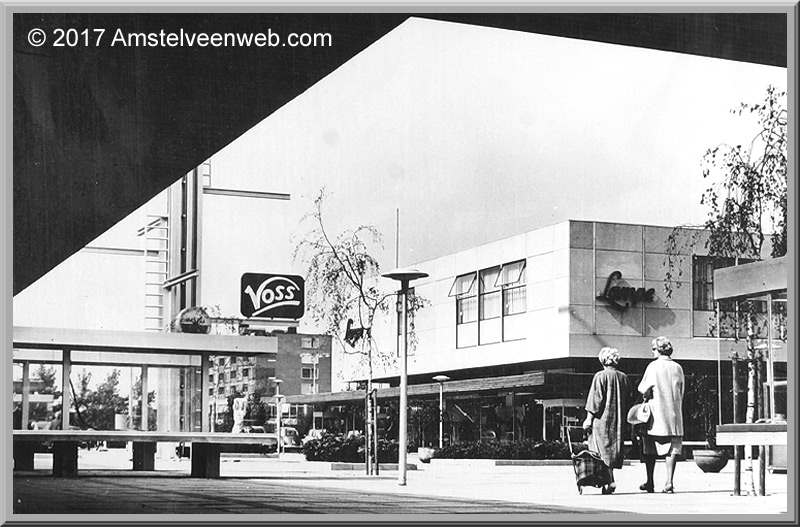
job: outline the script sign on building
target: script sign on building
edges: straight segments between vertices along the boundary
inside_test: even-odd
[[[304,312],[304,279],[300,276],[290,275],[244,273],[241,279],[241,290],[240,310],[243,316],[249,317],[288,319],[296,320],[301,318]]]

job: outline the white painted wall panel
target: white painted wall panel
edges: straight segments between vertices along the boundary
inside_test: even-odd
[[[604,223],[596,223],[596,235],[595,248],[602,250],[625,251],[631,251],[641,253],[643,245],[642,241],[643,227],[638,225],[631,225]]]

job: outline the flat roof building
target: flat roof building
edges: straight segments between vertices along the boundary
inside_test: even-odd
[[[746,356],[745,341],[732,338],[738,308],[726,304],[718,321],[714,309],[713,268],[750,262],[744,258],[714,259],[704,249],[704,231],[680,231],[678,236],[700,235],[699,241],[670,259],[667,248],[673,228],[667,227],[584,221],[567,221],[412,265],[430,276],[412,282],[415,293],[430,303],[413,315],[414,344],[408,358],[409,396],[437,400],[438,384],[431,379],[438,374],[449,377],[442,388],[454,398],[448,409],[449,435],[455,440],[486,437],[541,438],[560,437],[564,425],[579,424],[592,375],[601,368],[596,356],[605,345],[621,350],[621,368],[636,381],[652,358],[650,341],[659,335],[669,337],[675,348],[674,358],[684,367],[690,385],[700,375],[713,376],[715,383],[722,363],[723,391],[731,385],[730,355]],[[375,325],[374,335],[382,354],[395,354],[398,331],[397,317],[391,314]],[[374,380],[398,387],[397,370],[377,365]],[[776,380],[786,379],[786,346],[775,349]],[[351,372],[352,381],[363,381],[365,373],[346,363],[342,372]],[[330,398],[301,398],[339,404],[349,397],[330,393]],[[689,439],[700,439],[701,431],[691,422],[687,425]],[[757,308],[757,318],[766,323],[766,310]],[[383,391],[387,400],[396,397],[395,388]],[[669,275],[673,280],[668,294],[664,279]],[[786,325],[785,317],[775,319],[777,324]],[[785,301],[775,311],[785,313]],[[729,411],[727,398],[722,411]]]

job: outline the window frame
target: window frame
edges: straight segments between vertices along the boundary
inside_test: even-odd
[[[502,317],[506,317],[524,314],[527,310],[527,275],[526,271],[527,267],[527,259],[523,259],[510,262],[502,265],[500,274],[498,275],[498,279],[501,283],[499,284],[502,289]],[[523,291],[521,309],[510,313],[509,292]],[[504,273],[503,270],[508,267],[519,265],[519,271],[515,274],[516,278],[511,281],[501,281]]]
[[[713,274],[715,270],[761,261],[757,259],[741,257],[720,257],[692,254],[691,292],[692,296],[691,302],[692,313],[714,313],[716,309],[714,298],[714,287]],[[720,320],[731,318],[740,322],[740,302],[733,300],[719,301]],[[756,314],[766,314],[766,302],[756,300]],[[731,328],[721,333],[720,338],[736,338]],[[708,289],[703,292],[703,298],[698,298],[698,291],[700,287]],[[716,337],[720,332],[720,328],[716,328],[711,336]],[[701,338],[705,335],[696,335],[693,327],[692,332],[693,338]],[[703,265],[702,273],[698,272],[700,268],[699,262]],[[742,328],[739,327],[739,336],[742,337]]]
[[[487,321],[502,318],[503,309],[502,306],[503,297],[502,292],[502,287],[496,284],[502,273],[502,265],[498,265],[480,270],[479,274],[478,301],[478,321]],[[486,314],[486,306],[488,298],[494,300],[496,297],[497,303],[496,313],[491,313],[489,317]],[[497,276],[492,281],[490,273],[497,271]],[[483,279],[487,275],[488,280]],[[491,282],[490,286],[487,282]]]
[[[456,333],[456,349],[462,349],[472,347],[477,345],[477,339],[472,343],[463,344],[459,341],[460,327],[472,324],[478,325],[478,300],[477,289],[475,285],[478,275],[476,270],[458,275],[454,278],[448,297],[455,297],[455,310],[454,314],[455,318]]]

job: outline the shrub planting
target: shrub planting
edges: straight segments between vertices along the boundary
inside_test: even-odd
[[[313,439],[303,445],[303,453],[308,461],[344,462],[351,463],[364,463],[365,449],[365,441],[364,436],[348,437],[338,434],[325,434],[319,439]],[[379,463],[398,463],[398,442],[379,438],[377,451]]]

